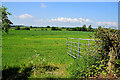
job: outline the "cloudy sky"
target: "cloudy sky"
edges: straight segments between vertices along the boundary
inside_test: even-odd
[[[6,7],[8,8],[8,12],[12,13],[11,17],[10,15],[9,17],[11,21],[15,24],[22,25],[26,25],[31,26],[29,25],[36,26],[48,26],[46,25],[62,27],[64,26],[68,27],[72,27],[81,26],[85,24],[88,26],[88,25],[92,25],[92,27],[97,27],[98,25],[105,26],[113,27],[117,27],[118,17],[118,3],[116,2],[3,2],[2,4]]]

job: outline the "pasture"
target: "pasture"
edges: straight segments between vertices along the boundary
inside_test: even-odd
[[[26,76],[30,78],[36,78],[34,77],[41,78],[46,78],[50,77],[55,78],[71,78],[71,74],[68,68],[74,69],[70,67],[69,68],[70,64],[74,63],[74,58],[73,58],[66,53],[66,42],[68,37],[88,39],[88,34],[93,35],[93,33],[91,32],[73,31],[53,31],[49,30],[45,31],[35,30],[34,29],[29,31],[30,30],[11,30],[13,29],[9,30],[9,34],[7,34],[3,32],[2,35],[2,58],[3,56],[2,68],[4,73],[7,73],[7,69],[9,68],[12,70],[10,71],[17,70],[21,65],[28,64],[30,61],[33,65],[37,65],[42,66],[35,72],[37,73],[31,72],[32,73]],[[12,75],[20,72],[15,71],[17,72],[9,73]],[[84,64],[81,63],[81,67],[82,65],[84,68]],[[82,63],[82,58],[81,61]]]

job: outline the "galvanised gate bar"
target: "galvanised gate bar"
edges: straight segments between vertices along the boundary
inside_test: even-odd
[[[74,58],[76,58],[83,57],[79,54],[84,54],[88,55],[92,52],[93,53],[94,51],[94,55],[96,52],[98,51],[96,51],[98,47],[101,47],[99,46],[92,45],[96,42],[94,41],[98,41],[99,40],[89,39],[73,38],[67,38],[67,53]],[[91,49],[91,47],[92,47],[92,48]],[[94,49],[93,50],[93,48],[94,48]]]

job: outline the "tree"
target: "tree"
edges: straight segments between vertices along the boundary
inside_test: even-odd
[[[6,11],[8,8],[7,8],[3,6],[1,8],[0,6],[0,10],[2,19],[2,25],[4,29],[4,30],[8,35],[8,29],[10,28],[10,24],[14,24],[9,20],[7,15],[11,15],[12,14]]]
[[[55,30],[56,28],[54,26],[50,29],[52,30]]]
[[[24,28],[19,29],[21,30],[30,30],[30,28],[28,27],[24,27]]]
[[[45,29],[41,28],[42,31]]]
[[[66,28],[66,30],[69,30],[69,28]]]
[[[50,26],[47,26],[47,28],[50,28]]]
[[[29,27],[32,28],[32,26]]]
[[[14,30],[20,30],[20,26],[16,26],[16,29]]]
[[[76,31],[81,31],[81,27],[76,27]]]
[[[83,25],[82,30],[83,31],[87,31],[86,25]]]
[[[89,25],[88,30],[88,31],[92,31],[92,29],[91,25]]]

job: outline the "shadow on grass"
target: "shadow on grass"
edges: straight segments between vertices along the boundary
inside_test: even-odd
[[[32,68],[30,67],[26,68],[20,73],[19,74],[20,67],[9,67],[9,68],[2,71],[2,80],[11,80],[15,79],[13,80],[20,79],[21,80],[22,79],[27,80],[25,79],[29,79],[27,78],[31,75],[32,71],[31,73]]]
[[[25,67],[23,71],[20,73],[19,74],[19,70],[22,68],[18,67],[8,67],[8,68],[3,70],[2,73],[2,80],[17,80],[15,79],[19,80],[17,79],[21,80],[25,80],[29,78],[29,77],[33,72],[32,71],[32,67]],[[45,69],[41,72],[43,73],[47,72],[45,71],[50,71],[51,72],[57,70],[55,69],[59,69],[59,67],[48,66],[44,65],[45,66],[38,66],[38,70],[41,69]],[[40,75],[39,73],[38,75]],[[43,71],[44,71],[45,72],[43,72]]]

